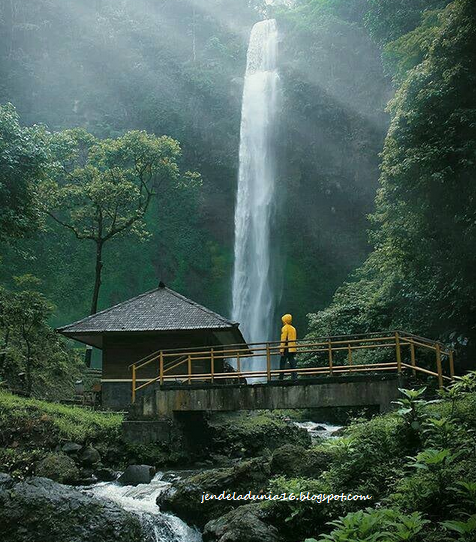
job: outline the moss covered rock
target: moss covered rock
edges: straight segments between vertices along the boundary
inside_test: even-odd
[[[205,542],[279,542],[281,539],[276,528],[264,521],[265,517],[264,512],[258,504],[248,504],[231,511],[219,518],[208,522],[205,526],[203,534],[203,538]]]
[[[78,468],[72,458],[62,453],[50,453],[36,465],[35,472],[37,476],[48,478],[54,481],[61,483],[76,484],[80,478],[80,473]]]
[[[187,522],[202,527],[211,519],[216,518],[226,513],[231,509],[246,503],[246,501],[234,501],[222,499],[202,500],[202,495],[209,494],[218,495],[236,492],[236,494],[257,493],[266,489],[270,475],[269,462],[263,458],[258,458],[243,462],[232,468],[214,469],[205,471],[178,482],[159,495],[157,503],[163,511],[168,511],[174,513]]]
[[[270,465],[271,473],[275,475],[284,475],[288,477],[301,477],[318,478],[323,472],[329,468],[332,462],[333,456],[332,452],[323,448],[321,445],[310,449],[306,449],[301,446],[297,446],[292,444],[287,444],[277,449],[273,452]]]
[[[261,412],[239,412],[213,415],[208,422],[210,437],[212,441],[214,453],[225,453],[234,457],[252,457],[264,454],[268,451],[272,451],[286,444],[291,443],[308,448],[311,444],[311,437],[306,430],[298,427],[283,416],[274,412]]]

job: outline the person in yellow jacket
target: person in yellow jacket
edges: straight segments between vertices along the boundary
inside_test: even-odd
[[[281,335],[280,352],[281,356],[280,361],[280,370],[284,370],[286,366],[287,360],[291,369],[296,369],[296,345],[297,333],[295,327],[291,325],[292,323],[292,314],[285,314],[282,318],[283,326],[281,330]],[[293,381],[297,379],[297,373],[293,372],[292,377]],[[279,379],[282,380],[285,374],[280,372]]]

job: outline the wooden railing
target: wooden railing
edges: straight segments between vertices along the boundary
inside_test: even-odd
[[[295,369],[287,368],[282,370],[273,368],[272,360],[280,357],[281,342],[277,341],[272,342],[213,346],[185,349],[172,349],[157,351],[131,365],[132,377],[132,401],[134,402],[138,391],[156,382],[161,383],[175,381],[191,383],[195,381],[212,382],[233,379],[237,380],[251,378],[270,381],[281,376],[294,373],[299,376],[304,377],[350,373],[372,373],[378,371],[386,371],[400,373],[410,370],[414,377],[418,372],[437,378],[439,387],[442,388],[445,380],[450,381],[455,379],[454,362],[454,350],[438,342],[401,331],[389,332],[334,336],[309,340],[299,340],[295,342],[298,359],[307,356],[306,365]],[[359,351],[389,349],[394,350],[391,361],[360,363],[357,357]],[[157,375],[138,384],[140,370],[153,363],[158,363]],[[426,359],[426,368],[417,359],[417,352],[431,353],[435,371],[428,367],[428,355]],[[234,371],[216,371],[217,364],[221,365],[225,361],[234,366]],[[197,364],[209,366],[209,372],[198,372]]]

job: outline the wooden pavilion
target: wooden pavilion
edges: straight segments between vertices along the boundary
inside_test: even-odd
[[[73,323],[56,329],[62,335],[102,350],[102,404],[109,408],[125,408],[131,403],[131,376],[130,365],[159,350],[211,346],[223,347],[232,344],[246,344],[237,324],[159,283],[159,287]],[[201,365],[197,364],[194,368],[194,373],[210,372],[209,363],[205,359]],[[142,376],[146,380],[157,375],[158,367],[150,365]],[[182,366],[177,368],[177,376],[186,369]],[[216,371],[224,370],[217,361]]]

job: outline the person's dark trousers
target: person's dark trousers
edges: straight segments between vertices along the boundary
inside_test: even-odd
[[[296,354],[293,352],[289,352],[285,350],[280,359],[280,370],[284,370],[286,367],[286,361],[289,361],[289,365],[291,369],[296,369],[297,365],[296,364]],[[296,380],[297,378],[297,373],[293,372],[291,376],[292,380]],[[283,379],[284,375],[284,373],[280,373],[279,378],[281,380]]]

